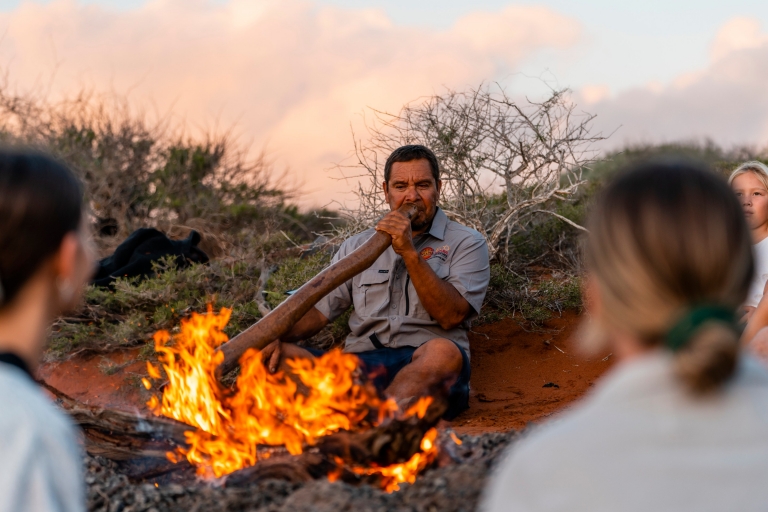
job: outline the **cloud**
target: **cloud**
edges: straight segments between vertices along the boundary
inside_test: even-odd
[[[736,18],[724,24],[715,37],[711,49],[711,60],[707,67],[696,72],[683,74],[667,85],[653,84],[621,91],[584,107],[597,114],[596,127],[608,133],[622,126],[607,143],[606,147],[618,147],[628,143],[711,139],[724,146],[749,144],[763,149],[768,141],[768,96],[765,85],[768,81],[768,34],[762,32],[757,21],[744,18]],[[585,88],[577,97],[584,102],[595,96],[592,90]]]
[[[161,112],[170,109],[197,126],[237,124],[242,133],[256,144],[265,144],[279,164],[288,166],[305,186],[305,203],[323,204],[329,197],[340,198],[343,186],[331,180],[326,170],[345,157],[351,147],[350,125],[367,106],[395,111],[404,103],[448,86],[458,88],[503,76],[541,49],[567,49],[581,40],[581,26],[575,21],[543,7],[510,6],[496,12],[472,12],[447,30],[395,25],[382,11],[374,9],[347,9],[298,0],[231,0],[225,3],[202,0],[151,0],[136,10],[117,11],[72,0],[58,0],[45,4],[24,2],[16,10],[0,15],[0,27],[6,34],[0,45],[0,63],[8,63],[11,80],[23,88],[45,83],[55,68],[54,93],[71,93],[85,85],[98,89],[111,88],[119,93],[129,91],[133,101],[154,103]]]
[[[717,61],[739,50],[759,48],[768,42],[768,35],[761,32],[760,22],[751,18],[743,17],[737,17],[730,20],[721,27],[716,36],[712,44],[710,54],[712,61]]]

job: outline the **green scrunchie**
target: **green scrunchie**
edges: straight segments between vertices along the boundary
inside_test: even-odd
[[[665,341],[665,346],[674,352],[679,350],[684,347],[702,325],[710,321],[717,321],[730,325],[737,333],[736,317],[735,313],[732,309],[721,306],[711,305],[703,305],[692,308],[668,331]]]

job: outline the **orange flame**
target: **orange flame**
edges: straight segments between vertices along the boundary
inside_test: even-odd
[[[382,485],[386,491],[391,493],[400,489],[399,483],[414,483],[417,475],[436,459],[438,452],[437,446],[435,442],[437,435],[437,430],[433,428],[426,432],[422,439],[420,447],[422,451],[413,455],[409,460],[403,463],[382,467],[359,468],[361,467],[352,468],[352,471],[358,474],[367,475],[377,474],[381,476],[382,480]]]
[[[172,418],[198,428],[185,434],[188,448],[180,449],[178,454],[196,466],[198,475],[219,477],[257,463],[259,445],[284,445],[291,454],[300,454],[306,445],[313,445],[319,437],[341,430],[356,430],[368,428],[395,414],[397,407],[392,400],[381,400],[372,385],[357,382],[357,357],[334,350],[314,359],[297,359],[286,362],[299,383],[280,372],[272,375],[262,362],[259,350],[248,350],[241,359],[241,371],[234,390],[224,388],[217,379],[216,370],[224,355],[215,349],[229,339],[223,331],[232,311],[224,307],[217,316],[210,307],[207,315],[194,314],[181,322],[180,333],[174,336],[164,330],[154,335],[155,348],[168,380],[161,398],[151,397],[147,405],[157,414]],[[351,468],[358,474],[379,474],[387,491],[399,489],[398,483],[414,481],[417,474],[433,460],[437,452],[434,442],[437,432],[429,431],[422,441],[422,453],[415,454],[409,461],[384,468]],[[422,399],[405,413],[423,416],[432,399]],[[160,371],[148,362],[147,369],[150,377],[157,380],[161,377]],[[169,460],[178,461],[177,454],[169,453]]]

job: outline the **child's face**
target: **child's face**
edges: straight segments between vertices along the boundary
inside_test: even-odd
[[[768,191],[766,188],[753,172],[745,172],[734,179],[732,183],[732,187],[743,208],[748,225],[752,230],[768,225]]]

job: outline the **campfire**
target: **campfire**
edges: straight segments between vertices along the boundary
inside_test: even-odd
[[[361,371],[356,357],[336,349],[312,360],[306,359],[289,360],[290,374],[268,372],[257,349],[249,349],[240,360],[240,373],[233,388],[220,384],[217,369],[225,356],[217,348],[229,339],[223,331],[232,311],[224,308],[216,315],[209,306],[208,314],[195,314],[182,322],[179,334],[160,331],[153,336],[162,369],[147,362],[148,375],[157,383],[165,381],[161,396],[153,395],[147,405],[157,415],[173,419],[195,428],[184,433],[186,444],[166,453],[168,459],[175,463],[186,460],[196,468],[197,475],[206,478],[219,478],[249,467],[271,457],[273,447],[283,447],[292,455],[299,455],[320,444],[332,445],[328,437],[333,434],[364,434],[393,421],[403,423],[424,418],[433,402],[432,397],[424,397],[406,411],[401,411],[392,399],[383,399]],[[399,489],[399,483],[412,482],[437,456],[437,430],[430,428],[417,440],[419,449],[403,462],[381,466],[373,462],[362,464],[343,449],[328,457],[332,462],[325,475],[333,481],[347,474],[374,476],[381,486],[389,492]],[[143,378],[144,387],[151,390],[153,382]]]

